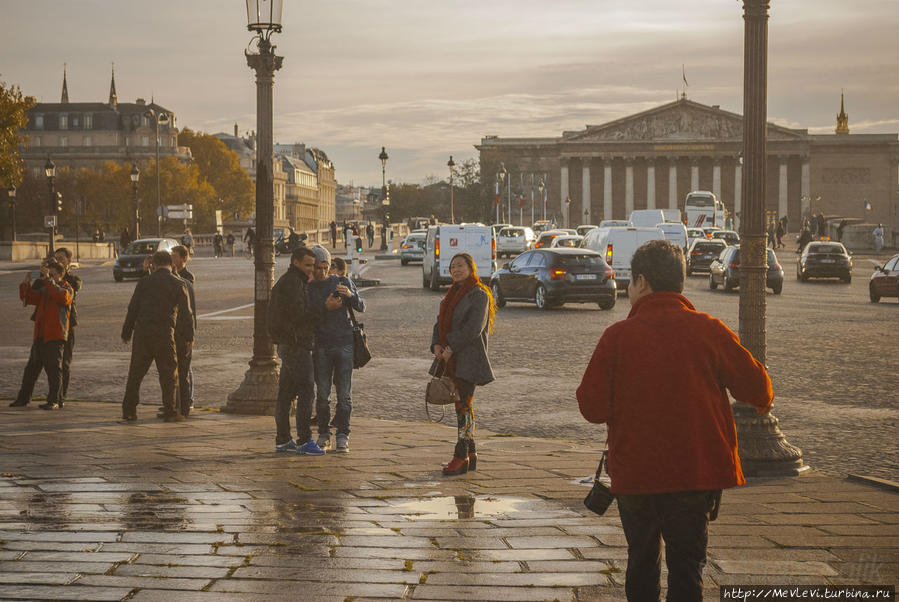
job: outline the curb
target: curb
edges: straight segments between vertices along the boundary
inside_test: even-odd
[[[899,483],[890,480],[869,476],[849,473],[846,478],[851,481],[860,482],[877,488],[899,493]]]

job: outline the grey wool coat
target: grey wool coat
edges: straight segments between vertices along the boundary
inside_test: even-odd
[[[489,301],[488,294],[480,287],[475,287],[458,302],[453,312],[452,325],[447,339],[456,361],[454,377],[482,386],[494,381],[495,377],[488,356],[488,329]],[[430,350],[439,343],[439,321],[434,324]],[[433,375],[437,366],[436,358],[428,372]]]

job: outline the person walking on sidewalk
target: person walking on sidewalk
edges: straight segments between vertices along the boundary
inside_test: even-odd
[[[324,453],[311,438],[311,417],[314,394],[314,372],[312,354],[315,327],[323,319],[324,309],[336,309],[340,304],[339,300],[329,298],[324,307],[314,307],[309,303],[307,285],[315,266],[315,255],[309,247],[298,247],[291,252],[291,265],[272,288],[267,319],[267,329],[272,340],[276,345],[281,364],[278,391],[275,409],[276,434],[275,451],[298,453],[304,455],[323,455]],[[297,440],[303,442],[299,447],[290,434],[290,412],[293,399],[297,399],[296,420]]]
[[[64,279],[64,268],[53,259],[43,262],[40,271],[41,286],[37,288],[33,285],[30,272],[26,272],[24,280],[20,285],[20,297],[26,305],[35,305],[33,341],[28,361],[25,368],[20,389],[16,398],[9,407],[19,407],[27,405],[30,401],[36,381],[42,370],[46,373],[48,381],[47,402],[38,407],[47,410],[55,410],[63,407],[61,395],[61,377],[64,347],[69,328],[70,308],[74,295],[72,288]]]
[[[375,231],[374,226],[370,220],[365,229],[369,250],[373,247],[374,243]]]
[[[234,247],[236,239],[232,231],[229,231],[226,237],[226,243],[228,251],[230,257],[234,257]]]
[[[331,241],[332,248],[337,249],[337,226],[336,221],[332,220],[329,225],[329,229]]]
[[[629,551],[625,587],[627,600],[660,600],[660,542],[665,541],[668,572],[668,600],[701,600],[709,521],[716,518],[722,490],[745,483],[737,450],[736,429],[727,391],[736,399],[755,406],[760,415],[768,412],[774,397],[767,371],[740,343],[737,336],[719,320],[699,311],[684,297],[685,263],[682,250],[669,241],[655,240],[640,246],[632,257],[628,294],[632,307],[627,319],[609,326],[600,338],[576,394],[580,411],[588,422],[608,424],[608,469]]]
[[[132,353],[122,406],[123,420],[134,422],[137,418],[136,410],[139,403],[140,385],[151,364],[155,361],[162,393],[163,416],[166,422],[178,422],[184,419],[177,406],[178,371],[176,345],[176,337],[185,342],[188,348],[192,347],[194,330],[189,295],[185,282],[172,273],[172,257],[168,251],[158,251],[152,255],[152,273],[138,281],[129,304],[121,335],[123,343],[128,344],[133,337]]]
[[[255,236],[256,237],[254,229],[250,225],[246,231],[243,240],[247,247],[248,255],[252,257],[254,253]]]
[[[330,449],[330,426],[336,426],[336,452],[347,453],[350,428],[352,381],[354,358],[353,323],[349,311],[365,312],[365,305],[354,285],[348,278],[329,274],[332,263],[330,253],[324,247],[317,245],[311,248],[315,255],[315,265],[312,280],[308,283],[309,301],[313,306],[322,306],[331,298],[341,301],[337,308],[327,312],[315,330],[314,361],[316,392],[316,411],[318,431],[317,445],[324,450]],[[337,398],[333,423],[329,422],[330,418],[329,398],[333,382]]]
[[[872,233],[874,238],[875,252],[879,253],[883,249],[884,243],[884,231],[883,227],[881,223],[879,223]]]
[[[180,243],[184,246],[191,252],[193,247],[194,241],[191,230],[190,228],[186,228],[183,234],[180,239]]]
[[[453,282],[440,304],[438,317],[433,329],[430,349],[435,358],[429,371],[433,375],[439,372],[452,378],[461,398],[455,405],[458,429],[453,458],[443,469],[443,475],[455,475],[462,474],[477,468],[477,457],[474,439],[473,395],[476,386],[483,386],[495,380],[488,356],[488,336],[492,333],[496,308],[495,302],[488,288],[481,283],[474,260],[468,253],[459,253],[452,258],[449,269]]]
[[[195,276],[185,267],[190,259],[190,252],[182,244],[172,248],[173,273],[184,281],[187,288],[191,311],[190,318],[193,326],[194,338],[190,341],[185,340],[181,330],[176,329],[175,334],[176,352],[178,368],[178,406],[181,413],[186,419],[194,405],[193,392],[192,353],[193,343],[197,327],[195,289]]]
[[[217,258],[221,257],[223,255],[224,243],[224,238],[220,232],[216,231],[213,237],[214,257]]]

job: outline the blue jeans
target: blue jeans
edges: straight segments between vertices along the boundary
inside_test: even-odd
[[[317,348],[314,353],[315,359],[316,407],[318,426],[318,434],[323,435],[330,435],[330,412],[329,399],[332,381],[335,387],[337,398],[336,410],[333,423],[336,428],[338,434],[349,435],[350,431],[349,425],[352,408],[351,394],[353,363],[353,344],[340,347],[328,348]]]
[[[314,377],[311,351],[294,345],[280,344],[276,348],[281,361],[278,394],[275,409],[276,433],[276,445],[290,441],[290,430],[289,417],[293,400],[297,398],[296,424],[297,440],[301,445],[311,438],[310,422],[314,395]]]

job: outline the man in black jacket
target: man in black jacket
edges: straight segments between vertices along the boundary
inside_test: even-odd
[[[191,365],[192,359],[192,342],[186,340],[176,328],[175,337],[179,380],[178,395],[178,405],[183,416],[187,418],[194,403],[193,394],[193,377]],[[195,277],[186,267],[190,257],[190,251],[181,244],[172,248],[173,273],[185,281],[189,297],[194,334],[197,328],[195,290]]]
[[[290,267],[272,288],[268,317],[268,331],[281,360],[278,395],[275,409],[276,435],[275,452],[291,452],[306,455],[320,455],[325,454],[311,438],[311,417],[314,392],[314,375],[312,353],[315,327],[324,314],[324,309],[342,305],[340,299],[330,299],[325,302],[325,307],[314,307],[309,304],[306,287],[315,266],[315,254],[310,248],[300,247],[292,251]],[[296,426],[298,444],[290,436],[289,415],[292,403],[297,397]]]
[[[172,256],[166,251],[158,251],[152,256],[153,272],[139,281],[132,296],[122,331],[122,341],[127,344],[134,334],[134,342],[124,398],[122,403],[123,419],[127,421],[137,420],[136,410],[139,400],[140,385],[151,364],[155,361],[161,386],[164,417],[166,422],[177,422],[184,419],[176,406],[178,374],[175,339],[177,329],[179,339],[186,341],[188,348],[192,347],[194,328],[188,292],[184,281],[172,273]]]

